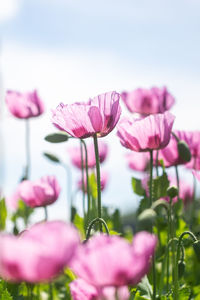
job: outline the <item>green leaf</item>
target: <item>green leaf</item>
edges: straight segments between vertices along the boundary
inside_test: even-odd
[[[53,154],[46,152],[44,152],[43,155],[48,159],[53,162],[57,163],[61,163],[60,159],[56,156]]]
[[[7,212],[6,203],[5,205],[5,200],[4,198],[0,200],[0,231],[5,229],[6,224]]]
[[[52,143],[59,143],[67,141],[69,138],[69,136],[65,133],[63,132],[59,132],[61,133],[54,133],[47,135],[44,139],[49,142]]]
[[[140,196],[144,196],[145,194],[146,193],[144,188],[143,188],[141,180],[136,178],[132,177],[132,188],[134,193]]]
[[[179,299],[183,300],[187,300],[190,299],[191,292],[190,288],[186,287],[185,288],[184,286],[180,288],[178,292],[179,296]]]
[[[163,197],[166,197],[167,195],[167,189],[169,186],[169,181],[166,173],[162,173],[164,174],[161,176],[156,177],[153,181],[153,196],[155,200],[159,199]]]

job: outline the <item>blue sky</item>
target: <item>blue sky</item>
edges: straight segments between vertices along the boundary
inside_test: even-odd
[[[167,85],[176,98],[177,103],[173,110],[176,117],[175,127],[181,129],[199,129],[200,73],[200,38],[199,34],[200,26],[200,1],[196,0],[142,0],[138,1],[132,0],[83,0],[8,0],[0,5],[1,73],[4,90],[9,89],[30,90],[37,88],[41,96],[45,100],[47,109],[46,115],[37,121],[32,121],[32,141],[34,165],[32,175],[34,179],[40,176],[45,172],[63,172],[48,164],[41,156],[41,151],[54,149],[42,141],[44,136],[55,129],[50,125],[50,109],[55,107],[62,101],[66,103],[83,100],[109,90],[131,90],[140,86],[145,87]],[[24,159],[23,146],[23,123],[10,117],[4,106],[3,132],[5,145],[4,156],[4,185],[7,194],[14,188],[21,171],[21,165]],[[124,211],[136,205],[137,201],[131,194],[130,185],[130,178],[131,174],[126,168],[123,156],[124,150],[120,147],[114,132],[110,137],[111,143],[111,153],[106,167],[112,169],[113,176],[110,183],[110,187],[105,195],[105,202],[121,207]],[[13,146],[16,142],[22,146],[13,153]],[[64,156],[64,147],[55,149]],[[118,191],[119,184],[122,177],[124,182]],[[57,210],[59,215],[62,207],[58,205]],[[12,140],[7,138],[12,135]]]

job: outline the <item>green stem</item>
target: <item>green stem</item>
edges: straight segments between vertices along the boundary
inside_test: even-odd
[[[153,150],[150,150],[150,179],[149,186],[150,202],[150,208],[152,205],[152,193],[153,187],[152,189],[153,179]],[[153,281],[153,300],[157,299],[156,298],[156,270],[155,255],[153,255],[152,260],[152,265]],[[153,231],[153,227],[152,230],[150,231]]]
[[[173,293],[173,298],[174,300],[178,300],[179,299],[178,294],[178,270],[177,266],[178,262],[176,260],[175,247],[173,242],[172,245],[172,253],[173,271],[173,282],[174,286]],[[175,237],[174,219],[174,216],[172,208],[172,198],[170,198],[170,215],[169,213],[170,219],[170,227],[171,239],[174,239]]]
[[[50,281],[49,286],[49,300],[53,300],[53,285]]]
[[[156,155],[156,175],[158,178],[159,175],[158,164],[159,150],[157,150]]]
[[[193,199],[191,205],[190,221],[190,230],[193,230],[193,226],[195,214],[195,202],[196,186],[196,179],[194,175],[193,176]]]
[[[103,224],[106,231],[107,235],[109,235],[109,230],[105,221],[101,218],[96,218],[89,224],[86,236],[86,239],[87,241],[90,237],[91,231],[96,222]]]
[[[81,158],[81,166],[82,182],[82,202],[83,208],[84,224],[86,220],[85,215],[85,189],[84,174],[84,165],[83,152],[83,148],[82,141],[80,141]]]
[[[30,151],[30,132],[29,119],[26,119],[25,122],[25,141],[26,157],[26,164],[25,175],[25,179],[29,179],[30,173],[31,160],[30,156],[31,158]]]
[[[179,197],[179,191],[180,187],[179,178],[178,167],[176,164],[175,169],[176,175],[176,179],[178,191],[178,199]]]
[[[94,140],[95,157],[96,159],[96,170],[97,182],[98,202],[98,218],[101,218],[101,189],[100,172],[100,167],[99,154],[98,147],[97,134],[95,134],[93,138]],[[99,224],[99,229],[101,233],[102,231],[102,227],[100,222]]]
[[[81,141],[83,144],[85,151],[85,168],[86,172],[87,188],[87,196],[88,204],[87,202],[88,206],[87,218],[89,221],[90,217],[91,204],[90,195],[90,189],[89,180],[88,165],[88,155],[87,148],[86,144],[84,140],[81,140]]]
[[[43,220],[47,221],[48,219],[48,215],[47,206],[44,206],[44,209],[45,219]]]

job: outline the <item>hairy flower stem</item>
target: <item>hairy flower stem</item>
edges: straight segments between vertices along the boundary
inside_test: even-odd
[[[53,285],[50,281],[49,286],[49,300],[53,300]]]
[[[153,185],[152,187],[153,183],[153,150],[150,150],[150,179],[149,186],[150,202],[150,208],[152,205],[152,199],[153,197],[152,198]],[[157,299],[156,298],[156,270],[155,255],[153,255],[152,260],[152,265],[153,281],[153,300]],[[152,230],[153,232],[153,227]]]
[[[85,153],[85,169],[86,173],[87,187],[87,199],[88,203],[86,204],[88,204],[87,219],[89,222],[90,218],[91,203],[90,196],[90,188],[89,181],[88,166],[88,155],[87,148],[86,144],[84,140],[81,140],[82,143],[84,147]]]
[[[98,146],[97,135],[95,134],[93,138],[94,140],[95,157],[96,159],[96,168],[97,184],[98,200],[98,218],[101,218],[101,189],[100,172],[100,164],[99,155]],[[102,225],[103,224],[99,223],[99,229],[101,233],[102,231]]]
[[[80,141],[81,158],[81,172],[82,176],[81,174],[82,178],[82,201],[83,209],[84,223],[84,225],[86,220],[85,215],[85,190],[84,175],[84,168],[83,153],[83,148],[82,141]]]
[[[30,153],[30,128],[29,119],[26,119],[25,122],[25,142],[26,158],[26,162],[25,175],[25,179],[29,179],[30,175],[31,158]]]
[[[173,276],[173,283],[174,287],[173,292],[173,298],[174,300],[178,300],[179,299],[178,294],[178,270],[177,265],[178,263],[176,259],[176,252],[174,243],[172,243],[172,260],[173,266],[172,270]],[[174,239],[175,237],[174,219],[174,216],[172,206],[172,198],[170,198],[170,212],[169,216],[170,226],[170,231],[171,239]]]
[[[156,153],[156,175],[158,178],[159,175],[158,164],[159,150],[157,150]]]

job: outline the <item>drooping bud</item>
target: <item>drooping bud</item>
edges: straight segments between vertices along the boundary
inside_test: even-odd
[[[170,186],[167,190],[167,194],[171,199],[177,196],[178,196],[178,188],[175,186]]]
[[[184,275],[185,269],[185,262],[183,260],[179,260],[178,263],[178,275],[179,279]]]
[[[178,151],[179,155],[183,161],[188,162],[191,160],[191,153],[188,145],[185,141],[181,140],[179,140],[177,147],[178,145]]]

